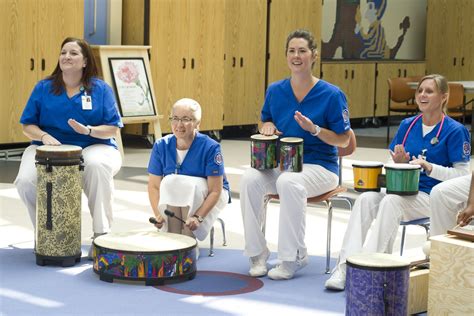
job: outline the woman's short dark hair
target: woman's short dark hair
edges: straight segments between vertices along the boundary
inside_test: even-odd
[[[295,38],[300,38],[304,39],[308,42],[308,46],[310,50],[314,53],[317,49],[317,45],[313,35],[310,31],[303,29],[297,29],[289,34],[287,37],[285,55],[287,51],[289,44],[290,41]]]
[[[61,51],[65,44],[70,42],[74,42],[78,44],[81,49],[81,52],[84,57],[86,61],[86,66],[84,67],[82,76],[81,80],[83,88],[87,91],[90,92],[92,88],[92,78],[98,76],[98,71],[92,51],[91,47],[85,40],[77,38],[72,37],[68,37],[61,43]],[[52,93],[56,95],[61,94],[64,89],[65,85],[62,76],[62,71],[59,64],[59,58],[58,62],[54,70],[51,75],[46,78],[52,80]]]

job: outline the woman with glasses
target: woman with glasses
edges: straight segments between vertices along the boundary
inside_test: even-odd
[[[170,120],[173,133],[156,141],[153,147],[148,169],[149,174],[148,191],[150,203],[157,220],[155,226],[171,233],[183,234],[196,238],[201,241],[205,239],[218,215],[229,201],[229,185],[225,176],[223,159],[220,144],[209,137],[198,132],[199,125],[201,120],[201,106],[194,100],[185,98],[179,100],[173,105]],[[165,209],[174,212],[174,217],[165,216]],[[183,224],[179,219],[185,220]]]

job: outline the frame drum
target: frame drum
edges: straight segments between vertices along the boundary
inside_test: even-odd
[[[286,137],[281,139],[280,140],[280,171],[301,172],[303,167],[303,139],[295,137]]]
[[[409,274],[410,262],[398,256],[384,253],[362,253],[351,256],[347,260],[346,291],[346,315],[407,315],[409,283]]]
[[[51,261],[58,262],[65,266],[71,266],[80,261],[81,255],[81,205],[82,177],[81,173],[83,169],[82,160],[82,148],[78,146],[66,145],[55,146],[43,145],[36,148],[36,156],[37,182],[35,247],[36,263],[41,266]]]
[[[184,235],[154,231],[137,231],[135,232],[109,233],[95,238],[93,242],[93,268],[95,273],[99,274],[101,281],[112,282],[116,279],[139,281],[145,281],[145,285],[163,285],[167,280],[184,281],[194,279],[196,272],[196,249],[197,243],[195,239]]]
[[[276,135],[268,136],[260,134],[256,134],[251,136],[251,167],[255,169],[261,170],[272,169],[278,166],[277,154],[278,138]]]
[[[365,162],[360,162],[352,164],[353,169],[354,181],[354,189],[359,192],[375,191],[380,192],[380,186],[378,182],[378,178],[382,171],[383,164],[379,162],[367,161]]]

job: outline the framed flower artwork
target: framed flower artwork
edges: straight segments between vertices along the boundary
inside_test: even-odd
[[[152,116],[156,114],[155,109],[154,102],[150,88],[149,80],[144,61],[142,57],[130,58],[123,58],[109,57],[108,59],[120,112],[122,117],[147,116]]]

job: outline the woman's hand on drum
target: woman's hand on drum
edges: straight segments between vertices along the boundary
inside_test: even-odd
[[[279,131],[277,129],[273,122],[264,122],[260,130],[260,134],[267,135],[265,136],[270,136],[276,134],[276,135],[280,135],[283,134]]]
[[[88,127],[80,123],[73,119],[68,119],[68,123],[75,132],[79,134],[85,135],[89,135],[90,130],[89,129]]]
[[[310,119],[302,114],[298,111],[295,111],[294,118],[298,124],[299,124],[302,129],[311,133],[314,133],[315,125]]]
[[[410,154],[409,152],[405,152],[404,146],[402,145],[397,145],[394,147],[394,151],[389,150],[392,158],[395,163],[406,163],[410,161]]]
[[[188,217],[185,224],[191,231],[195,231],[200,225],[200,223],[196,217]]]
[[[44,145],[49,145],[58,146],[62,144],[54,137],[47,133],[42,136],[41,135],[41,140]]]
[[[418,157],[413,156],[411,161],[408,163],[415,165],[420,165],[425,171],[428,175],[431,173],[433,167],[432,166],[428,161],[426,161],[424,157],[420,155],[418,155]]]

